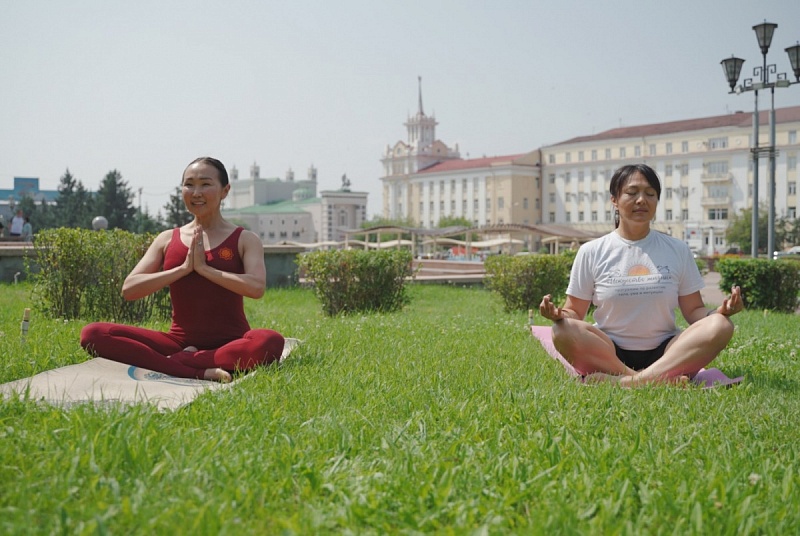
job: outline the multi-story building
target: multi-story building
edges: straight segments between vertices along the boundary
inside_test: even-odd
[[[265,244],[288,242],[308,243],[342,241],[346,238],[345,231],[360,227],[366,219],[367,192],[351,192],[349,178],[342,176],[342,187],[338,190],[322,190],[317,196],[317,170],[313,165],[309,168],[306,180],[295,181],[294,172],[289,169],[284,180],[277,178],[260,178],[260,167],[254,163],[250,171],[250,178],[240,180],[235,166],[229,172],[231,189],[224,203],[223,215],[230,220],[246,227],[259,235]]]
[[[662,179],[662,192],[654,228],[685,239],[690,246],[706,254],[724,252],[727,248],[725,233],[732,216],[753,205],[752,113],[737,112],[729,115],[612,129],[595,135],[578,137],[542,148],[543,176],[543,222],[570,225],[587,231],[603,231],[613,229],[613,213],[608,186],[613,171],[624,164],[643,162],[654,168]],[[776,110],[776,215],[797,218],[797,158],[800,151],[797,134],[800,129],[800,106]],[[759,167],[759,200],[763,203],[767,202],[768,160],[762,155]],[[762,127],[759,138],[762,147],[768,144],[768,129]],[[766,124],[766,111],[761,116],[762,124]]]
[[[453,150],[435,136],[436,120],[424,114],[420,88],[418,112],[405,123],[407,130],[407,142],[400,141],[387,147],[381,160],[384,168],[383,185],[383,216],[388,219],[406,220],[425,228],[435,228],[442,218],[463,218],[478,226],[508,223],[534,224],[540,220],[541,203],[540,164],[538,151],[514,155],[468,159],[461,159],[457,144]]]

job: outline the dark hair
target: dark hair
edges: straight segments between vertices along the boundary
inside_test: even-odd
[[[229,185],[229,180],[227,171],[225,167],[222,162],[217,159],[210,157],[205,156],[197,158],[191,162],[186,166],[186,169],[194,164],[198,163],[202,163],[210,165],[218,170],[219,177],[222,187]]]
[[[645,164],[633,164],[623,166],[616,170],[611,180],[609,189],[611,196],[618,198],[621,191],[626,182],[637,172],[642,174],[650,186],[656,190],[658,200],[660,200],[661,186],[658,176],[654,170],[649,166]]]

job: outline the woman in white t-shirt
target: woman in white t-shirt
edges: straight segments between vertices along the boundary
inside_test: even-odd
[[[680,240],[651,229],[661,191],[658,175],[646,164],[623,166],[615,172],[610,184],[611,201],[615,209],[616,231],[582,245],[574,260],[564,307],[557,307],[547,294],[540,305],[540,314],[554,322],[552,336],[556,348],[581,373],[593,380],[617,381],[624,385],[636,385],[693,375],[713,360],[727,345],[733,334],[734,327],[729,317],[743,309],[741,289],[734,285],[729,297],[716,309],[709,310],[704,306],[700,291],[704,283],[688,246]],[[678,307],[690,327],[682,332],[676,325],[674,311]],[[593,325],[584,321],[591,303],[596,306]]]

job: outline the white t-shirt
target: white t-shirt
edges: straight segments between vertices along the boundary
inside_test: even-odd
[[[668,338],[681,332],[675,322],[675,309],[679,306],[678,298],[698,291],[704,287],[704,282],[688,246],[682,241],[657,231],[650,231],[647,237],[638,241],[627,241],[614,232],[586,243],[579,249],[573,264],[567,294],[583,300],[589,300],[597,307],[593,314],[596,326],[610,337],[619,347],[630,350],[651,350]]]
[[[24,218],[16,215],[12,219],[10,228],[9,233],[12,234],[17,235],[21,234],[24,223]]]

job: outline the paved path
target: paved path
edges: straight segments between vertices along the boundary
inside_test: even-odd
[[[705,286],[701,291],[701,295],[703,298],[705,304],[720,306],[730,293],[724,294],[719,288],[719,284],[721,277],[718,272],[710,271],[704,276]]]

